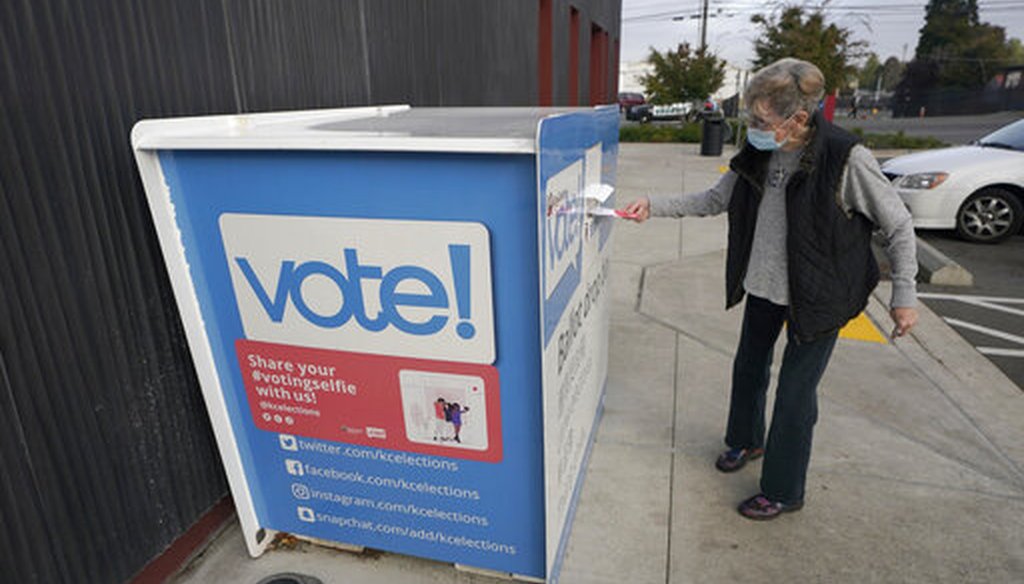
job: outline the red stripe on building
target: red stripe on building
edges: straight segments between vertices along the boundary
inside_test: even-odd
[[[553,40],[553,27],[552,0],[539,0],[538,40],[538,102],[540,106],[552,106],[553,62],[552,48]]]

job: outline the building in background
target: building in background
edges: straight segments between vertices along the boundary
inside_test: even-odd
[[[724,101],[742,93],[746,86],[751,74],[749,69],[737,67],[727,63],[725,70],[725,74],[722,86],[715,93],[713,97],[719,101]]]
[[[481,106],[584,105],[616,101],[621,0],[504,0],[295,2],[118,0],[93,2],[33,1],[7,3],[0,24],[0,55],[6,66],[0,80],[0,178],[0,460],[6,481],[0,492],[0,570],[6,581],[28,583],[156,581],[168,573],[231,514],[226,485],[129,146],[129,129],[142,118],[401,103],[423,106]]]
[[[619,71],[619,83],[620,91],[627,92],[633,92],[646,94],[642,80],[644,76],[653,72],[653,66],[645,61],[636,61],[632,62],[623,63]]]

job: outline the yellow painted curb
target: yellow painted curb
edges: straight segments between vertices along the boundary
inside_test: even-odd
[[[863,312],[860,315],[848,322],[846,326],[840,330],[839,337],[869,342],[875,342],[883,344],[888,344],[888,340],[868,318]]]

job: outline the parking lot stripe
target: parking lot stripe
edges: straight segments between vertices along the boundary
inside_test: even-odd
[[[1008,357],[1020,357],[1024,358],[1024,350],[1016,349],[1010,349],[991,347],[977,347],[977,350],[981,353],[986,355]]]
[[[993,337],[999,338],[1019,344],[1024,345],[1024,337],[998,330],[971,323],[957,319],[944,316],[944,320],[949,324],[953,326],[975,331]]]
[[[979,295],[964,295],[921,292],[916,295],[920,298],[931,299],[968,300],[987,302],[992,302],[1008,304],[1024,304],[1024,298],[983,296]]]
[[[1024,316],[1024,310],[1001,305],[1004,304],[1024,304],[1024,299],[1016,298],[987,297],[983,296],[961,295],[934,293],[920,293],[918,298],[956,301],[974,306],[1016,315],[1019,316]]]

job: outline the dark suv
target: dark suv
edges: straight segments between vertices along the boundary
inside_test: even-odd
[[[618,94],[618,101],[620,112],[628,112],[632,107],[646,103],[646,101],[643,95],[639,93],[629,92],[622,92]]]

